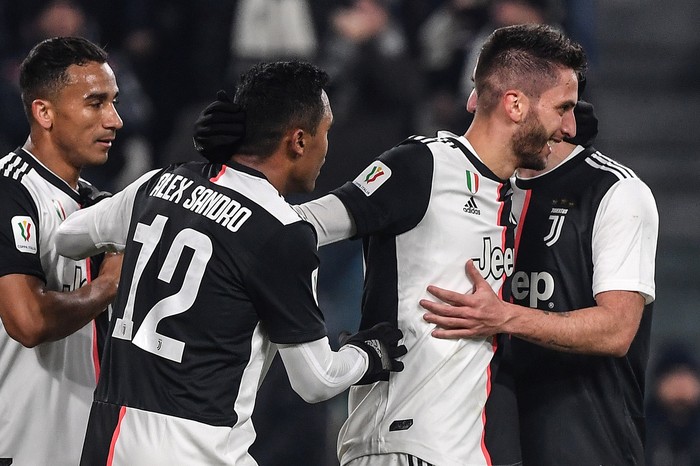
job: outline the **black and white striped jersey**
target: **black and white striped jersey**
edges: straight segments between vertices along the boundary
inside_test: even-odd
[[[522,210],[518,227],[516,270],[512,284],[514,303],[554,312],[567,311],[595,306],[595,295],[604,291],[619,290],[636,291],[644,296],[648,305],[654,300],[654,266],[658,227],[658,216],[653,196],[648,188],[630,169],[595,150],[578,147],[577,151],[551,171],[530,179],[517,179],[513,205],[517,211]],[[643,465],[643,395],[650,334],[651,310],[646,308],[640,328],[627,355],[620,358],[575,354],[554,351],[514,338],[512,342],[513,365],[515,369],[524,464],[548,466],[567,464]]]
[[[17,465],[75,465],[78,461],[97,375],[98,364],[94,325],[90,324],[64,339],[27,348],[10,338],[0,321],[0,458],[9,458]],[[90,279],[89,260],[74,261],[58,255],[53,243],[54,232],[66,217],[80,208],[78,193],[24,149],[18,149],[0,159],[0,247],[2,251],[0,275],[17,274],[36,276],[45,282],[48,289],[55,291],[71,291],[85,284]]]
[[[127,219],[112,226],[100,223],[95,227],[115,230],[100,232],[100,237],[111,238],[115,244],[126,239],[125,257],[108,340],[85,443],[81,464],[131,465],[136,464],[256,464],[247,451],[255,436],[251,420],[256,393],[278,344],[296,344],[316,340],[326,335],[325,325],[316,301],[315,281],[318,265],[315,230],[300,218],[261,173],[237,164],[215,165],[195,162],[170,166],[147,175],[95,208],[110,210],[110,217]]]
[[[484,443],[485,407],[492,377],[491,366],[496,346],[494,339],[439,340],[430,335],[434,327],[423,320],[424,309],[419,305],[420,298],[431,298],[426,288],[431,284],[465,293],[473,287],[465,273],[465,263],[471,258],[496,292],[508,299],[509,281],[514,265],[514,224],[511,220],[511,187],[508,180],[500,180],[478,159],[466,138],[440,131],[437,138],[413,137],[383,154],[353,181],[334,191],[351,213],[357,229],[357,237],[363,237],[366,269],[361,328],[367,328],[381,321],[396,322],[403,332],[408,354],[403,357],[404,371],[390,374],[390,381],[350,388],[349,417],[341,430],[338,445],[342,465],[360,456],[387,453],[405,453],[442,466],[491,465],[489,447]]]

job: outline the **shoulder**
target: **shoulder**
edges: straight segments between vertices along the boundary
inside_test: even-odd
[[[621,198],[634,204],[655,204],[653,195],[647,184],[629,167],[593,148],[590,148],[582,155],[586,164],[592,169],[599,173],[600,178],[605,179],[607,187],[605,197],[610,198]]]
[[[33,183],[27,176],[30,170],[29,165],[21,157],[14,153],[11,153],[0,159],[0,196],[3,200],[1,209],[9,208],[8,203],[15,205],[20,205],[36,213],[38,209],[38,201],[32,193],[37,193],[37,189],[29,189]]]
[[[595,149],[591,148],[582,153],[582,157],[584,157],[584,162],[593,169],[598,171],[602,174],[606,174],[618,180],[629,179],[638,179],[638,177],[632,169]]]

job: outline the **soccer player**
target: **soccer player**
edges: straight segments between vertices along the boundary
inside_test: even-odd
[[[521,211],[518,232],[519,242],[512,292],[514,305],[500,301],[469,263],[467,272],[477,283],[473,294],[452,293],[432,286],[430,290],[438,299],[455,307],[426,300],[420,303],[431,312],[424,318],[440,327],[433,334],[441,338],[474,338],[501,332],[513,334],[511,352],[520,422],[523,462],[525,466],[593,465],[635,465],[644,464],[644,382],[650,340],[651,306],[654,296],[654,266],[659,218],[651,190],[628,168],[591,147],[598,128],[591,104],[580,102],[576,106],[577,136],[555,146],[544,171],[519,170],[515,183],[514,210]]]
[[[298,62],[278,62],[253,66],[242,78],[234,99],[246,114],[246,137],[225,163],[184,163],[151,171],[116,195],[69,218],[58,232],[57,247],[64,254],[76,258],[102,250],[125,249],[124,272],[111,323],[102,370],[91,412],[80,464],[92,466],[152,464],[255,465],[247,450],[256,436],[251,420],[256,392],[278,347],[293,388],[309,403],[328,399],[356,383],[366,384],[388,379],[390,371],[401,370],[402,364],[394,359],[406,351],[397,345],[402,332],[385,322],[350,337],[338,352],[331,351],[322,315],[316,302],[317,240],[312,226],[301,219],[282,196],[296,192],[310,192],[325,160],[332,114],[325,88],[329,76],[314,66]]]
[[[508,424],[489,428],[485,405],[498,360],[496,337],[441,341],[430,336],[434,326],[423,320],[419,299],[429,297],[425,287],[431,282],[466,291],[473,285],[463,272],[463,263],[473,257],[490,289],[508,299],[514,263],[514,224],[511,219],[511,186],[509,180],[516,167],[544,169],[552,144],[576,133],[573,111],[577,98],[577,75],[586,65],[582,48],[548,26],[530,25],[496,29],[483,48],[475,81],[482,95],[474,121],[463,137],[440,131],[436,137],[412,137],[383,154],[350,183],[317,200],[298,206],[299,211],[316,227],[321,245],[353,236],[363,238],[366,269],[361,328],[366,329],[381,321],[396,322],[402,330],[409,353],[403,360],[407,370],[391,375],[388,381],[350,389],[349,417],[339,433],[338,450],[341,465],[363,466],[426,464],[453,466],[518,463],[517,437],[510,443],[493,443],[491,433],[510,431]],[[194,137],[206,149],[207,133],[200,130]]]
[[[78,461],[99,366],[93,320],[105,310],[116,294],[122,256],[104,258],[99,276],[93,280],[90,260],[70,260],[59,256],[54,246],[56,229],[66,217],[91,201],[87,195],[95,190],[79,177],[82,166],[104,164],[116,132],[123,125],[115,107],[119,89],[104,50],[84,39],[67,37],[44,40],[32,49],[21,65],[20,84],[25,111],[30,124],[30,134],[24,145],[0,159],[0,249],[2,253],[0,270],[0,463],[18,465],[75,465]]]

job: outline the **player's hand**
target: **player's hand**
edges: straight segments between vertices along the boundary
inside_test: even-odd
[[[346,332],[341,333],[339,340],[341,345],[352,345],[367,353],[369,360],[368,368],[364,375],[356,384],[370,384],[381,380],[388,381],[390,372],[399,372],[403,370],[403,363],[395,359],[406,354],[407,350],[404,345],[398,345],[398,341],[403,337],[401,330],[385,321],[368,329],[360,331],[352,335]]]
[[[104,199],[112,196],[112,193],[106,191],[102,191],[98,190],[95,186],[82,180],[79,180],[78,185],[78,191],[80,199],[79,202],[81,207],[85,208],[93,205]]]
[[[491,286],[481,275],[471,259],[466,263],[466,273],[473,285],[473,290],[466,293],[462,293],[441,288],[431,285],[427,290],[441,302],[423,299],[418,303],[429,312],[423,315],[424,320],[437,325],[436,329],[432,331],[432,336],[439,338],[451,339],[464,338],[484,338],[500,333],[507,332],[506,324],[511,318],[509,306],[493,290]]]
[[[223,162],[229,159],[236,151],[238,146],[245,136],[245,113],[238,104],[231,101],[225,91],[221,90],[217,94],[217,99],[208,105],[200,114],[195,123],[193,139],[195,149],[210,162]]]

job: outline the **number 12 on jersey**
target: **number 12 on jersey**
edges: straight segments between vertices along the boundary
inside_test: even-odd
[[[133,240],[142,244],[136,263],[123,316],[116,321],[112,336],[119,339],[128,340],[142,349],[164,358],[180,363],[185,346],[184,342],[159,333],[155,330],[162,319],[186,312],[194,304],[208,262],[212,256],[213,248],[211,239],[202,233],[189,228],[182,229],[174,238],[158,274],[158,279],[169,284],[185,246],[191,248],[194,252],[185,274],[181,288],[175,293],[160,300],[147,312],[137,331],[132,338],[134,305],[137,290],[144,270],[161,239],[168,218],[158,214],[150,225],[139,223],[136,228]]]

